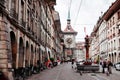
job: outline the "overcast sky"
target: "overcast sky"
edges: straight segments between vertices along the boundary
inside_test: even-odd
[[[84,27],[86,27],[86,34],[90,35],[90,34],[92,31],[94,26],[101,15],[101,11],[102,12],[104,13],[115,0],[71,0],[70,16],[71,20],[71,25],[75,31],[79,32],[78,33],[76,37],[76,41],[84,41],[85,34],[84,31]],[[63,31],[64,30],[66,26],[67,22],[68,12],[68,8],[70,5],[70,0],[56,0],[57,2],[56,6],[55,7],[56,11],[58,11],[60,16],[61,23],[61,27]]]

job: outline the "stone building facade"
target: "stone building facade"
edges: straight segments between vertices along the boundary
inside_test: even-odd
[[[103,60],[106,59],[110,60],[114,63],[119,62],[120,60],[120,47],[119,49],[120,43],[120,39],[119,35],[120,29],[120,5],[119,7],[120,3],[120,0],[116,0],[109,8],[99,19],[91,35],[92,40],[91,42],[91,46],[92,44],[91,49],[93,49],[97,49],[92,47],[94,46],[95,46],[96,38],[99,37],[97,43],[98,41],[98,44],[99,50],[94,53],[92,50],[91,51],[92,54],[96,54],[96,52],[100,52],[97,54],[101,57],[98,58]],[[95,33],[95,28],[98,31],[96,32]],[[98,35],[97,37],[97,33],[99,33]],[[93,57],[95,57],[94,55]]]
[[[56,4],[56,0],[0,0],[0,71],[2,71],[6,76],[9,80],[13,80],[13,74],[20,74],[15,72],[20,72],[18,71],[27,67],[31,70],[31,67],[35,67],[40,63],[44,63],[46,59],[48,59],[52,57],[55,58],[57,57],[56,53],[59,54],[60,54],[60,36],[58,36],[60,31],[61,31],[60,23],[59,14],[55,14],[59,17],[57,18],[54,17],[55,15],[54,5]]]

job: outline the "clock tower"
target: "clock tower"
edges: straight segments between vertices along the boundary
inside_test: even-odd
[[[70,59],[74,58],[73,54],[74,56],[75,45],[76,41],[75,38],[77,34],[77,32],[72,28],[71,24],[70,15],[70,11],[68,11],[68,14],[67,25],[64,31],[63,30],[64,39],[64,43],[66,48],[65,49],[65,59],[68,60],[72,60]]]

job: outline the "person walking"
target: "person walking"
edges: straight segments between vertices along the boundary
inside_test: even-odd
[[[108,70],[109,74],[112,74],[112,69],[111,69],[113,65],[111,61],[110,60],[107,62],[108,66]]]
[[[103,68],[102,65],[102,61],[100,61],[99,66],[99,72],[102,72]]]
[[[102,73],[105,73],[105,70],[107,70],[107,60],[104,60],[102,63]]]
[[[72,67],[73,69],[74,60],[72,59],[71,65],[72,63]]]

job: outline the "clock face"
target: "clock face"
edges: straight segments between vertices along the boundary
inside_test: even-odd
[[[66,41],[69,45],[70,44],[72,43],[72,38],[67,38]]]

